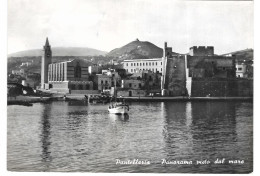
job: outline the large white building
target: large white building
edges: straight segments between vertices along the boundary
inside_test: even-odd
[[[161,58],[154,58],[150,59],[141,59],[125,60],[121,63],[123,63],[123,68],[129,73],[135,73],[139,72],[143,70],[149,70],[155,73],[158,71],[160,73],[162,73],[163,63],[163,59]]]

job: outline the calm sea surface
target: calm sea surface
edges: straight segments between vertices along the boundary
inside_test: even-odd
[[[144,172],[193,173],[247,173],[253,171],[253,104],[246,102],[173,102],[131,103],[129,116],[112,115],[107,113],[107,105],[88,105],[81,102],[54,102],[47,104],[35,103],[33,107],[17,106],[8,106],[7,165],[9,171],[58,171],[81,172]],[[116,164],[117,161],[125,162],[134,160],[151,162],[147,165],[129,164]],[[226,158],[223,164],[214,164],[214,160]],[[175,164],[182,161],[191,161],[193,164]],[[162,164],[162,159],[173,162],[173,164]],[[240,160],[240,164],[229,163],[229,160]],[[207,160],[208,164],[197,164],[197,161],[204,161]]]

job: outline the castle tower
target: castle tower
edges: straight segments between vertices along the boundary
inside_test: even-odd
[[[41,67],[41,89],[44,89],[45,88],[44,84],[47,83],[48,83],[48,66],[52,61],[52,55],[51,46],[49,45],[48,36],[46,39],[46,42],[44,46],[43,47],[43,53]]]

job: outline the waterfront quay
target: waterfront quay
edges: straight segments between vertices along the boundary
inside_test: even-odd
[[[150,96],[148,97],[118,97],[119,100],[123,100],[127,102],[171,102],[178,101],[182,102],[203,101],[248,101],[252,102],[253,101],[253,97],[187,97],[183,96],[173,97],[156,97]],[[52,101],[86,101],[86,95],[80,94],[67,94],[66,96],[62,95],[54,95],[51,97],[42,97],[22,96],[17,96],[16,98],[12,97],[13,98],[8,97],[7,105],[19,105],[32,106],[32,103],[44,103]]]
[[[253,101],[253,97],[191,97],[179,96],[177,97],[130,97],[118,98],[121,99],[125,99],[127,101],[131,101],[154,102],[159,102],[176,101],[219,101],[217,100],[224,101],[236,101],[234,100],[243,101]]]

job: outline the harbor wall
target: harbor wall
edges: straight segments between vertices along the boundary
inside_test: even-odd
[[[98,94],[102,92],[98,90],[97,90],[71,90],[70,93],[73,94]]]
[[[147,95],[147,91],[146,90],[136,89],[128,89],[126,90],[117,90],[117,97],[121,97],[119,96],[126,97],[145,97]]]

